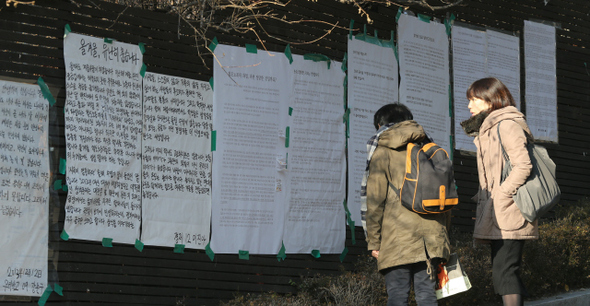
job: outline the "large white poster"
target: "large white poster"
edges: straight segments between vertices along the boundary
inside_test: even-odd
[[[423,126],[427,134],[438,144],[450,153],[451,143],[450,144],[451,122],[449,100],[450,81],[449,70],[449,43],[445,25],[440,23],[422,21],[417,18],[402,13],[398,21],[399,62],[400,72],[400,102],[410,108],[416,121]]]
[[[518,109],[520,109],[520,52],[519,37],[512,35],[499,32],[488,29],[486,32],[487,36],[487,53],[486,55],[488,76],[497,78],[504,83],[511,93],[513,97]]]
[[[44,99],[39,86],[4,81],[0,81],[0,224],[2,234],[0,240],[0,281],[2,285],[0,295],[41,296],[47,285],[48,235],[49,164],[48,159],[48,101]]]
[[[244,250],[252,254],[277,254],[282,245],[283,230],[285,219],[285,186],[288,170],[284,166],[288,158],[285,144],[287,136],[288,106],[292,92],[293,74],[288,59],[284,54],[264,52],[252,53],[241,47],[218,45],[215,50],[214,87],[214,110],[213,127],[216,132],[216,149],[213,153],[212,202],[212,225],[211,248],[216,253],[237,253]]]
[[[356,225],[361,226],[360,207],[360,190],[362,178],[365,171],[367,154],[366,144],[370,137],[376,132],[373,122],[373,116],[378,109],[387,104],[398,102],[398,69],[396,56],[393,48],[380,46],[357,39],[353,36],[348,42],[348,105],[350,110],[349,119],[348,162],[348,199],[347,203],[352,219]]]
[[[146,73],[143,83],[143,107],[144,111],[142,181],[142,227],[141,240],[145,245],[172,246],[181,244],[188,248],[204,249],[209,241],[211,206],[211,139],[213,106],[212,101],[212,91],[208,82],[152,73]]]
[[[141,218],[141,141],[142,115],[142,79],[140,72],[143,62],[142,54],[138,46],[116,42],[106,42],[102,39],[73,33],[69,33],[64,40],[64,54],[66,73],[65,127],[67,167],[66,178],[69,189],[65,207],[65,215],[64,229],[71,238],[100,241],[104,238],[111,238],[113,242],[134,243],[139,237]]]
[[[557,104],[556,56],[556,34],[554,26],[528,21],[524,20],[524,27],[525,76],[525,94],[527,122],[535,138],[548,141],[558,142]]]
[[[294,74],[294,83],[290,104],[293,109],[290,124],[289,152],[287,165],[289,178],[288,191],[288,207],[283,241],[287,253],[309,253],[316,249],[322,253],[341,253],[344,248],[346,236],[344,203],[346,184],[345,126],[343,122],[344,108],[344,88],[343,83],[345,75],[341,68],[341,63],[332,62],[329,69],[326,62],[314,62],[310,60],[304,60],[303,56],[293,56],[292,70]]]
[[[476,148],[473,142],[473,137],[468,136],[463,130],[460,123],[468,119],[471,115],[468,106],[469,102],[466,97],[467,90],[473,82],[487,76],[486,55],[486,31],[473,29],[455,25],[452,28],[453,71],[454,83],[453,93],[454,99],[455,149],[459,150],[476,151]]]

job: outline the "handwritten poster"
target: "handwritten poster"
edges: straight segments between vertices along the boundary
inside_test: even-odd
[[[69,32],[64,41],[64,54],[66,73],[65,127],[67,167],[66,177],[69,190],[65,206],[65,215],[64,229],[71,238],[100,241],[104,238],[111,238],[113,242],[134,243],[139,237],[141,218],[141,151],[142,107],[142,79],[140,72],[143,62],[142,54],[138,46],[116,42],[108,43],[101,39]]]
[[[464,131],[460,123],[470,118],[471,114],[468,108],[469,102],[466,97],[467,90],[472,83],[479,79],[487,77],[486,52],[486,31],[473,29],[455,24],[452,28],[453,71],[454,83],[453,94],[454,92],[455,144],[455,149],[475,152],[476,148],[473,142],[473,137],[468,136]]]
[[[524,25],[525,78],[525,94],[527,122],[535,138],[547,141],[558,142],[557,103],[556,53],[556,34],[554,26],[525,20]]]
[[[0,279],[1,284],[0,295],[41,296],[47,285],[48,261],[48,202],[49,196],[48,187],[49,181],[48,142],[48,101],[43,98],[39,86],[4,81],[0,81],[0,224],[2,231],[0,239]]]
[[[343,83],[345,75],[341,68],[341,63],[332,62],[329,69],[326,62],[316,62],[309,60],[304,60],[303,56],[293,56],[292,70],[294,75],[293,93],[289,104],[293,108],[290,123],[288,170],[289,177],[288,192],[288,207],[283,240],[287,253],[310,253],[314,250],[318,250],[322,253],[341,253],[344,248],[346,236],[346,217],[343,204],[346,192],[345,124],[343,123],[344,107],[344,88]]]
[[[215,55],[219,63],[214,64],[214,110],[213,127],[216,132],[216,149],[213,154],[212,201],[212,233],[210,246],[215,253],[237,253],[244,250],[252,254],[277,254],[282,245],[283,230],[285,219],[285,188],[288,170],[286,166],[288,159],[286,148],[288,112],[288,105],[292,92],[293,74],[288,59],[284,54],[259,51],[258,53],[247,52],[245,48],[222,45],[218,45],[215,50]]]
[[[520,109],[520,46],[519,37],[488,29],[486,32],[487,38],[487,51],[486,55],[488,76],[497,78],[504,83],[511,93],[513,97],[518,109]]]
[[[451,147],[450,139],[451,127],[451,122],[449,102],[450,79],[449,72],[449,44],[445,25],[434,22],[425,22],[413,16],[402,14],[398,21],[399,60],[400,72],[400,102],[410,108],[414,118],[425,130],[432,140],[449,152]]]
[[[360,190],[362,178],[365,171],[367,154],[366,143],[376,131],[373,122],[373,116],[378,109],[387,104],[398,102],[398,69],[396,56],[393,48],[380,46],[360,40],[353,36],[348,42],[348,105],[350,110],[349,119],[348,162],[348,199],[347,203],[352,219],[356,225],[361,226],[360,207]]]
[[[143,83],[143,98],[144,118],[142,182],[143,193],[142,198],[142,226],[141,241],[147,245],[170,246],[181,244],[188,248],[204,249],[209,241],[211,206],[211,139],[213,106],[212,101],[213,92],[208,82],[194,80],[152,73],[146,73]]]

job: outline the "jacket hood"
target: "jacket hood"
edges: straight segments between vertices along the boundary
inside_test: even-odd
[[[419,125],[416,121],[412,120],[408,120],[396,124],[392,126],[388,129],[383,132],[379,137],[378,145],[386,147],[393,149],[397,149],[405,146],[411,142],[419,142],[426,137],[423,127]]]
[[[486,132],[490,129],[494,127],[497,123],[503,120],[512,120],[516,122],[521,125],[527,134],[532,138],[532,134],[530,130],[527,125],[525,115],[519,111],[516,107],[512,106],[508,106],[503,108],[493,111],[488,115],[482,124],[479,130],[480,134]]]

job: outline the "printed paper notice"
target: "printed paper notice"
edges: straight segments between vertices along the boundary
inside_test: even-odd
[[[520,52],[519,37],[512,35],[502,33],[497,31],[487,30],[487,53],[486,55],[488,76],[497,78],[504,83],[511,93],[518,109],[520,109]]]
[[[389,47],[383,47],[353,38],[348,40],[348,104],[350,112],[349,117],[348,162],[348,197],[347,206],[356,225],[361,226],[360,207],[360,189],[363,175],[366,169],[367,151],[366,143],[376,131],[373,122],[373,116],[378,109],[387,104],[398,102],[398,71],[397,60],[393,48]]]
[[[116,42],[108,43],[101,39],[69,32],[64,41],[64,54],[66,74],[65,134],[66,142],[68,196],[66,201],[64,229],[71,238],[100,241],[104,238],[112,238],[113,242],[134,243],[139,237],[141,218],[141,142],[142,116],[142,78],[140,72],[143,63],[142,54],[138,46]]]
[[[449,152],[450,148],[451,118],[449,114],[449,93],[450,89],[448,39],[445,25],[433,22],[428,23],[411,16],[402,14],[398,21],[400,81],[400,102],[409,107],[415,120],[422,126],[433,141]]]
[[[152,73],[146,73],[143,83],[144,129],[143,137],[142,222],[141,240],[144,244],[173,247],[177,244],[181,244],[188,248],[204,249],[209,241],[211,206],[211,141],[213,100],[211,86],[206,82]]]
[[[288,157],[286,153],[288,106],[290,99],[292,79],[292,69],[286,56],[281,53],[260,52],[256,53],[247,52],[245,48],[222,45],[218,45],[215,50],[216,61],[214,71],[214,112],[213,127],[216,132],[216,149],[213,153],[212,220],[211,248],[216,253],[236,253],[247,250],[250,254],[277,254],[281,246],[285,216],[285,194],[286,172],[285,165]]]
[[[293,95],[290,104],[293,109],[290,119],[290,131],[288,167],[289,180],[288,191],[288,208],[283,241],[287,253],[309,253],[313,250],[318,250],[322,253],[341,253],[345,246],[346,232],[345,213],[343,204],[346,186],[345,127],[342,119],[344,114],[344,73],[341,68],[341,63],[332,62],[329,70],[326,62],[314,62],[310,60],[304,60],[302,56],[293,56],[292,70],[294,75]]]
[[[525,77],[525,94],[527,122],[535,139],[558,142],[557,103],[556,57],[556,35],[554,26],[546,25],[525,20],[524,24]]]
[[[44,99],[39,86],[4,81],[0,81],[0,226],[2,233],[0,240],[0,278],[1,284],[0,295],[41,296],[47,285],[48,261],[48,201],[49,197],[48,126],[48,114],[49,102]]]

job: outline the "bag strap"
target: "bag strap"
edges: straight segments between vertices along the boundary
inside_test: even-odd
[[[501,147],[502,154],[505,162],[509,160],[509,158],[506,152],[502,143],[501,136],[499,130],[500,125],[503,120],[497,124],[497,129],[498,137]]]

